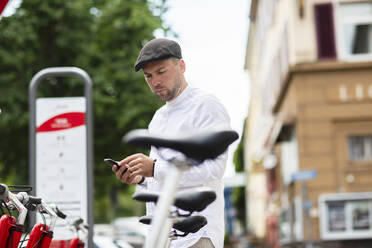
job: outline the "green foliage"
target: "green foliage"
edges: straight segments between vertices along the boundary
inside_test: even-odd
[[[7,183],[24,184],[28,183],[28,87],[33,75],[45,67],[64,66],[74,66],[82,68],[91,76],[93,82],[94,106],[94,132],[95,220],[106,221],[117,214],[130,215],[134,213],[128,196],[134,189],[120,183],[108,167],[101,161],[108,156],[118,160],[134,152],[139,152],[121,142],[122,135],[135,128],[146,128],[154,112],[161,104],[153,95],[144,81],[142,73],[135,73],[133,66],[139,51],[144,43],[153,38],[153,30],[162,29],[162,15],[166,9],[165,0],[150,4],[147,0],[55,0],[51,1],[31,0],[24,1],[14,15],[1,19],[0,24],[0,180]],[[75,79],[51,78],[40,84],[38,97],[73,96],[83,95],[83,83]],[[120,198],[115,205],[111,200],[115,198]]]
[[[237,217],[242,223],[245,228],[246,225],[246,205],[245,192],[245,188],[243,187],[238,187],[233,189],[233,202],[237,210]],[[235,166],[235,171],[238,172],[244,172],[244,139],[242,138],[237,148],[234,153],[233,161]]]
[[[233,158],[233,162],[235,166],[235,171],[238,172],[243,172],[244,170],[244,153],[243,142],[243,138],[238,145],[234,153]]]

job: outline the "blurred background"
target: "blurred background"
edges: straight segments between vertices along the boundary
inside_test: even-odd
[[[136,187],[120,184],[114,177],[109,167],[102,162],[103,158],[110,157],[118,160],[138,150],[121,143],[121,137],[131,129],[146,128],[154,112],[162,104],[152,95],[141,74],[133,72],[133,65],[143,44],[154,37],[166,37],[179,41],[187,65],[186,78],[192,85],[208,90],[218,96],[228,109],[232,119],[232,127],[241,134],[241,139],[230,148],[230,159],[224,180],[225,184],[226,247],[303,247],[366,248],[372,246],[372,120],[372,0],[201,0],[197,1],[175,0],[1,0],[0,11],[4,7],[0,21],[0,182],[10,184],[29,184],[29,121],[28,88],[32,77],[39,71],[47,67],[76,66],[86,71],[93,80],[94,148],[94,218],[96,236],[108,238],[117,248],[125,238],[133,247],[141,247],[145,233],[132,217],[144,215],[144,205],[130,199]],[[38,92],[38,97],[67,97],[84,95],[84,88],[78,80],[63,78],[48,78]]]

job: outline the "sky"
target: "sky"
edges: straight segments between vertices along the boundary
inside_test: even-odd
[[[179,38],[169,37],[179,42],[186,65],[186,81],[191,85],[204,89],[217,96],[225,106],[230,115],[232,128],[241,134],[244,120],[248,113],[249,91],[249,77],[248,72],[244,70],[244,63],[249,22],[249,0],[168,0],[169,9],[165,16],[165,24],[170,26]],[[233,152],[239,142],[235,142],[230,149],[228,166],[225,175],[233,175],[232,158]],[[155,34],[158,37],[163,37],[161,33]]]

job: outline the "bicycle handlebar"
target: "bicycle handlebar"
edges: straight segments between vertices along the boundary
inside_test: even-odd
[[[64,219],[66,221],[67,225],[71,231],[75,231],[77,232],[81,231],[83,235],[82,240],[86,240],[86,239],[88,235],[88,226],[83,224],[84,220],[81,218],[79,218],[75,220],[71,223],[67,218],[67,215],[62,212],[55,204],[51,204],[50,207],[55,213],[57,217]]]
[[[28,211],[26,207],[18,200],[17,195],[14,194],[10,192],[8,192],[8,196],[7,198],[14,204],[17,209],[19,213],[16,223],[22,225],[23,225],[26,219],[27,213]]]
[[[27,210],[25,206],[18,200],[17,195],[14,194],[9,191],[8,186],[4,184],[0,184],[0,199],[3,200],[7,200],[13,203],[17,210],[18,210],[19,214],[17,219],[16,224],[21,225],[23,225],[26,219],[27,214]]]
[[[16,208],[19,213],[17,219],[16,224],[23,225],[26,219],[28,209],[33,210],[37,208],[42,212],[44,211],[50,216],[51,220],[49,227],[49,231],[53,231],[54,227],[56,223],[57,216],[56,212],[51,209],[41,198],[30,196],[25,192],[19,192],[18,194],[14,194],[8,190],[8,186],[4,184],[0,184],[0,199],[3,200],[10,201],[6,204]]]
[[[55,204],[51,204],[53,205],[50,205],[51,209],[55,212],[58,217],[62,219],[66,219],[67,215],[62,212]]]
[[[5,200],[8,196],[8,187],[4,184],[0,184],[0,200]]]
[[[27,205],[33,205],[35,206],[41,204],[42,199],[40,198],[28,195],[26,192],[19,192],[17,195],[18,200],[27,207]],[[33,209],[28,209],[31,210]]]
[[[50,217],[51,218],[50,221],[49,230],[47,231],[53,231],[55,224],[56,224],[57,216],[56,212],[47,204],[42,200],[41,199],[41,204],[38,205],[39,208],[41,212],[45,211]]]

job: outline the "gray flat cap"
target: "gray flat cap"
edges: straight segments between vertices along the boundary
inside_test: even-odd
[[[141,50],[137,59],[134,67],[136,72],[140,70],[143,66],[146,63],[151,61],[167,59],[168,58],[173,57],[181,59],[182,58],[182,54],[181,49],[178,43],[172,40],[167,39],[163,38],[158,38],[152,40],[145,44],[143,48]]]

